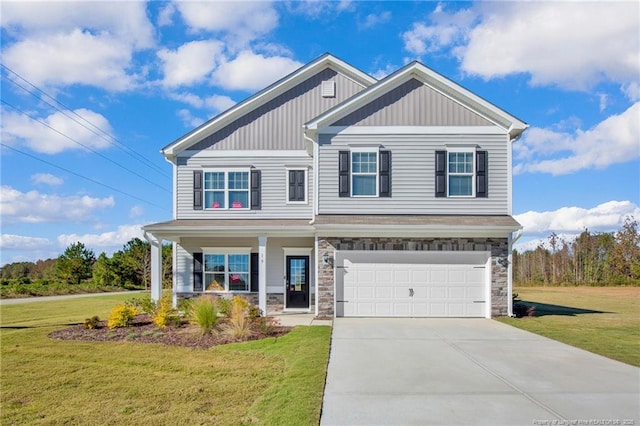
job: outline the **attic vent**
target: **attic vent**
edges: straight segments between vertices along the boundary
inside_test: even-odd
[[[335,81],[329,80],[327,81],[323,81],[322,84],[322,97],[329,98],[331,97],[335,97]]]

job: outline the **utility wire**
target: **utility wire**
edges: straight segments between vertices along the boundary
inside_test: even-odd
[[[33,84],[16,72],[5,65],[0,64],[1,67],[8,71],[46,97],[66,109],[64,111],[57,106],[52,104],[33,91],[25,87],[12,79],[5,77],[8,81],[60,112],[70,119],[93,133],[97,136],[105,140],[143,163],[147,166],[164,175],[169,177],[168,173],[151,162],[144,156],[122,143],[116,138],[77,113],[70,108],[47,93]],[[73,117],[68,114],[72,114],[87,124],[83,124]],[[92,128],[87,127],[88,124]]]
[[[25,112],[17,107],[5,101],[0,99],[0,101],[3,104],[28,117],[32,120],[39,123],[73,142],[81,146],[91,152],[95,154],[128,172],[133,174],[153,185],[168,193],[170,192],[165,188],[150,180],[144,176],[126,167],[102,154],[88,146],[61,132],[51,126],[45,122],[30,114]]]
[[[36,160],[76,176],[119,193],[137,200],[156,207],[166,210],[166,207],[164,207],[136,196],[120,190],[93,179],[72,171],[65,168],[42,159],[18,149],[7,145],[3,143],[0,143],[0,147],[1,146]]]

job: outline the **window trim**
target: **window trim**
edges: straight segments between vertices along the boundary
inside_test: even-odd
[[[251,265],[251,247],[202,247],[202,269],[203,293],[251,293],[251,278],[252,274]],[[206,255],[224,255],[225,261],[225,270],[223,273],[225,277],[224,290],[208,290],[207,278],[207,274],[213,274],[216,272],[206,272]],[[229,261],[229,255],[246,255],[248,259],[248,271],[239,273],[247,275],[247,290],[230,290],[229,278],[232,273],[238,271],[229,271],[228,265]]]
[[[350,174],[349,178],[350,188],[350,196],[354,198],[378,198],[380,191],[380,150],[379,146],[377,147],[351,147],[349,153],[349,162]],[[359,172],[354,172],[353,161],[353,153],[371,153],[375,154],[376,167],[375,178],[375,194],[370,194],[364,195],[354,194],[354,188],[355,186],[353,180],[354,176],[371,176],[374,174],[370,172],[365,173]]]
[[[465,147],[446,147],[446,154],[445,162],[446,172],[446,198],[476,198],[476,178],[477,174],[476,165],[476,156],[477,148],[467,146]],[[467,153],[471,154],[471,173],[451,173],[449,169],[449,153]],[[471,194],[465,195],[452,195],[451,192],[450,176],[471,176]]]
[[[308,204],[308,167],[293,167],[285,167],[285,173],[286,189],[285,200],[286,204],[299,205],[304,205]],[[290,201],[290,193],[289,191],[290,185],[289,177],[290,171],[304,171],[304,200],[298,200]]]
[[[203,208],[204,210],[213,211],[242,211],[251,210],[252,203],[251,190],[251,168],[208,168],[203,170],[202,177],[202,193]],[[229,193],[232,191],[229,187],[229,173],[247,173],[247,188],[239,190],[235,189],[233,191],[238,192],[242,191],[247,193],[247,206],[232,208],[229,198]],[[224,173],[224,189],[207,189],[205,184],[206,182],[206,175],[209,173]],[[211,207],[205,203],[207,197],[206,196],[208,192],[224,192],[225,207]]]

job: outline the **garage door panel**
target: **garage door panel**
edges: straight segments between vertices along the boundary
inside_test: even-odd
[[[391,262],[385,263],[381,253],[377,257],[381,259],[379,263],[370,262],[376,257],[375,253],[366,253],[366,263],[344,261],[343,286],[344,299],[349,301],[344,306],[344,316],[458,317],[483,317],[486,307],[485,300],[485,271],[483,266],[456,264],[424,264]]]

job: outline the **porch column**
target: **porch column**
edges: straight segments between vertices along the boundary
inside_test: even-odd
[[[151,247],[151,299],[157,302],[162,296],[162,245],[161,240],[146,232],[144,234],[145,239],[150,243]]]
[[[267,313],[267,305],[266,272],[266,256],[267,240],[267,236],[258,236],[258,243],[259,269],[258,273],[259,281],[258,285],[259,289],[259,308],[266,317]]]

